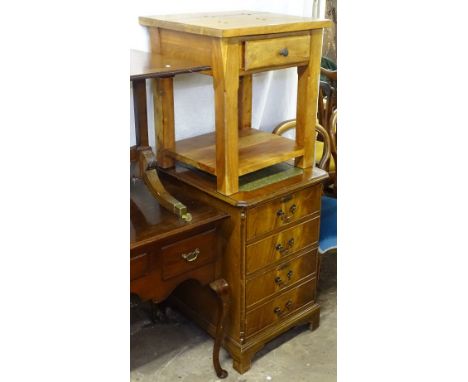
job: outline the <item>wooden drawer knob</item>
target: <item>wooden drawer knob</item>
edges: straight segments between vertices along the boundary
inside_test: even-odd
[[[287,57],[289,53],[288,49],[286,48],[284,48],[280,50],[279,53],[282,56]]]

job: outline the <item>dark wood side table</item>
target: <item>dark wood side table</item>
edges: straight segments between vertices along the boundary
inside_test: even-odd
[[[131,278],[130,285],[131,293],[137,294],[143,302],[148,300],[159,303],[166,299],[178,285],[189,279],[196,280],[201,286],[209,285],[218,298],[218,311],[214,345],[213,350],[213,360],[215,371],[219,378],[227,377],[227,372],[221,368],[219,360],[219,350],[224,338],[225,319],[229,308],[230,302],[229,286],[224,279],[219,278],[220,270],[220,256],[221,250],[217,232],[219,225],[229,216],[212,207],[183,196],[179,198],[189,209],[192,215],[192,220],[187,223],[162,207],[147,188],[142,179],[134,178],[131,182],[130,219],[131,240],[130,245],[130,270]]]
[[[317,301],[317,253],[319,236],[322,182],[328,178],[327,173],[317,168],[298,169],[292,164],[283,163],[275,176],[263,170],[245,183],[243,179],[238,193],[226,197],[217,191],[216,177],[178,165],[172,169],[160,169],[159,175],[168,191],[180,190],[203,203],[231,215],[229,219],[224,221],[220,228],[225,245],[221,276],[229,283],[232,301],[228,315],[224,347],[232,357],[234,369],[242,374],[250,369],[253,357],[265,344],[294,326],[309,324],[312,331],[320,325],[320,307]],[[171,295],[170,302],[206,330],[214,335],[216,326],[215,302],[208,293],[194,285],[189,288],[183,285]],[[282,180],[276,178],[281,175],[292,175]]]

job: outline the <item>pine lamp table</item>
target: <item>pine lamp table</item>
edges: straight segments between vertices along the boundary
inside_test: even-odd
[[[175,160],[192,166],[215,176],[217,181],[217,191],[225,196],[235,194],[239,189],[239,176],[294,158],[296,167],[307,168],[314,165],[314,155],[315,129],[323,29],[331,25],[331,21],[254,11],[236,11],[230,12],[140,17],[140,24],[149,28],[152,52],[161,56],[190,62],[192,66],[206,66],[210,68],[201,72],[213,77],[215,113],[215,132],[175,142],[174,128],[173,87],[171,76],[156,84],[154,91],[158,104],[163,105],[155,124],[156,128],[158,164],[161,168],[173,168]],[[279,69],[297,66],[298,77],[297,108],[296,116],[297,124],[295,141],[251,128],[252,106],[252,73]]]

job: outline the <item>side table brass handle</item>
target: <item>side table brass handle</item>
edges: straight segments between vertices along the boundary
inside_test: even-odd
[[[289,210],[290,214],[288,215],[281,209],[276,212],[277,217],[282,218],[280,219],[284,222],[282,223],[289,223],[293,217],[293,216],[297,210],[297,207],[294,203],[290,208]]]
[[[281,55],[285,57],[287,57],[289,53],[288,49],[286,48],[284,48],[280,50],[279,53]]]
[[[199,247],[198,249],[197,247],[194,251],[187,253],[182,254],[181,256],[184,260],[188,262],[192,262],[196,260],[198,257],[200,253]]]
[[[296,204],[294,204],[290,207],[290,211],[292,215],[293,214],[297,211],[297,207]]]
[[[276,244],[275,246],[275,250],[279,252],[281,256],[282,255],[288,255],[289,253],[289,249],[293,247],[294,245],[294,238],[291,238],[287,243],[287,247],[285,247],[280,243]]]
[[[285,303],[285,307],[289,310],[290,310],[293,304],[292,300],[288,300],[286,304]]]
[[[277,307],[275,307],[273,311],[273,312],[279,316],[283,313],[282,312],[281,308]]]
[[[279,243],[277,244],[276,244],[275,248],[278,252],[283,253],[281,252],[285,251],[285,249],[283,245]]]

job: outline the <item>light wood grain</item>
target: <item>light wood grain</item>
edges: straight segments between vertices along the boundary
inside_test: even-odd
[[[310,53],[310,35],[298,36],[278,38],[274,38],[263,40],[245,41],[245,53],[244,70],[250,70],[265,67],[289,65],[293,63],[308,62]],[[282,56],[281,52],[286,49],[287,54]]]
[[[211,53],[212,38],[189,33],[166,29],[160,29],[160,34],[161,54],[168,57],[178,58],[196,65],[211,65],[212,51]]]
[[[150,44],[151,48],[151,52],[154,54],[159,54],[159,56],[162,52],[161,47],[160,32],[160,28],[154,27],[153,28],[149,28]]]
[[[238,148],[238,98],[240,55],[240,43],[232,43],[224,39],[213,39],[212,44],[212,64],[215,99],[216,160],[217,187],[219,192],[228,195],[238,192],[239,155]]]
[[[322,28],[331,26],[331,21],[327,20],[278,14],[266,12],[252,11],[233,11],[229,12],[198,13],[171,15],[147,16],[138,18],[141,25],[152,27],[158,27],[208,36],[221,37],[230,37],[246,35],[252,35],[298,31],[302,30]]]
[[[173,80],[171,76],[167,78],[159,78],[153,79],[154,120],[156,143],[156,149],[158,164],[161,168],[166,168],[174,166],[174,160],[167,155],[168,151],[174,150],[175,144],[174,108],[173,89]]]
[[[147,78],[151,78],[173,76],[178,74],[199,72],[210,69],[210,65],[198,65],[192,60],[177,58],[135,50],[130,50],[130,80],[142,80]]]
[[[301,156],[304,150],[298,148],[293,140],[254,129],[239,130],[238,151],[239,155],[238,168],[236,176],[240,176],[274,164],[282,162],[289,159]],[[218,175],[216,171],[216,161],[215,132],[206,134],[175,142],[175,151],[171,151],[167,154],[178,160],[214,175]]]
[[[239,130],[251,128],[252,112],[252,75],[246,75],[239,78],[240,82],[239,84],[238,109],[239,110],[238,114]]]
[[[320,60],[321,54],[323,29],[311,30],[310,47],[310,59],[308,65],[298,67],[298,82],[296,119],[297,123],[296,130],[296,142],[299,146],[304,148],[304,157],[296,159],[296,166],[303,168],[314,166],[315,152],[315,128],[317,116],[317,104],[320,69]]]

